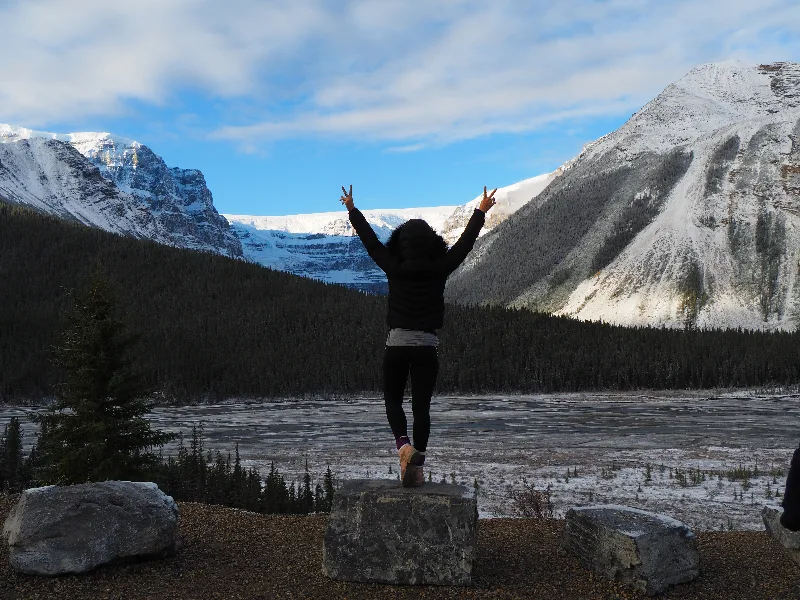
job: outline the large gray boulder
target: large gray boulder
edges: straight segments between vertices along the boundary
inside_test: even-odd
[[[787,529],[780,523],[780,517],[783,511],[780,506],[772,505],[766,505],[762,510],[762,517],[768,535],[777,541],[784,549],[792,560],[800,566],[800,532],[794,532]]]
[[[473,490],[463,486],[435,483],[429,483],[417,488],[403,488],[397,480],[351,480],[336,491],[323,545],[323,573],[332,578],[346,581],[412,584],[470,585],[476,551],[477,503]]]
[[[572,508],[567,512],[563,540],[563,547],[578,558],[582,565],[613,580],[620,580],[649,595],[661,594],[671,585],[688,582],[699,575],[699,559],[695,536],[685,524],[666,516],[623,506],[603,505]]]
[[[137,557],[165,556],[178,550],[178,507],[170,496],[165,495],[154,483],[113,481],[67,486],[51,486],[25,490],[5,521],[3,533],[8,537],[11,566],[17,570],[29,574],[54,575],[83,573],[102,565]]]

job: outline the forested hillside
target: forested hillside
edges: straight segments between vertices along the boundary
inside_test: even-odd
[[[0,400],[9,402],[51,394],[59,376],[49,353],[62,326],[70,288],[83,287],[98,261],[116,287],[122,315],[139,338],[133,355],[150,387],[180,399],[374,392],[381,390],[381,355],[385,332],[385,297],[370,296],[338,286],[328,285],[213,254],[183,250],[111,234],[0,202]],[[800,382],[800,347],[798,334],[721,331],[630,329],[536,314],[526,310],[449,306],[440,349],[441,367],[437,392],[526,392],[564,390],[746,386]]]

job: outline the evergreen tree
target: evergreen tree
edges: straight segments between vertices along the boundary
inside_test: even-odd
[[[308,465],[308,461],[306,458],[305,465],[305,471],[303,479],[303,484],[299,499],[299,512],[306,514],[313,512],[314,508],[314,496],[311,487],[311,478]]]
[[[297,495],[296,488],[294,480],[289,486],[288,490],[287,499],[287,508],[286,512],[293,514],[299,512],[298,509]]]
[[[5,427],[3,436],[0,440],[0,491],[18,492],[22,489],[24,477],[24,465],[22,451],[22,433],[19,418],[13,417]]]
[[[238,442],[235,442],[235,456],[231,479],[231,491],[229,500],[229,504],[236,507],[243,508],[244,502],[244,494],[245,474],[241,466]]]
[[[314,512],[319,513],[326,512],[325,507],[325,497],[323,489],[321,484],[317,483],[315,487],[314,494]]]
[[[325,503],[324,512],[330,512],[332,508],[334,492],[334,479],[329,465],[328,464],[324,477],[323,483]]]
[[[152,430],[144,415],[153,407],[145,398],[145,391],[126,355],[134,339],[126,334],[124,323],[116,316],[117,302],[108,279],[96,268],[86,291],[76,296],[60,344],[55,350],[57,364],[65,371],[65,381],[59,386],[57,400],[47,413],[31,413],[30,418],[43,426],[39,442],[42,481],[50,483],[69,484],[117,479],[138,480],[151,477],[159,457],[150,450],[172,439],[172,435]]]

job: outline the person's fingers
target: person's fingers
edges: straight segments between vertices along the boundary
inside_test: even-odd
[[[344,186],[341,186],[342,191],[343,193],[343,197],[346,196],[347,196],[347,192]]]
[[[489,196],[490,199],[493,199],[494,195],[497,190],[497,188],[495,188],[491,193]]]
[[[351,183],[349,187],[349,192],[348,196],[351,197],[352,197],[352,187],[353,187]]]
[[[487,188],[485,185],[484,188],[483,195],[485,199],[487,196]]]

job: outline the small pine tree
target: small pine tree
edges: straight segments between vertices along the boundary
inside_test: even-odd
[[[320,513],[325,512],[325,499],[323,489],[321,484],[317,483],[315,487],[314,494],[314,513]]]
[[[311,477],[308,465],[308,460],[306,459],[302,491],[300,495],[300,512],[303,514],[307,514],[313,512],[314,506],[314,499],[311,487]]]
[[[334,492],[334,479],[329,465],[324,476],[323,485],[325,502],[324,507],[324,512],[330,512],[332,508]]]
[[[24,464],[22,452],[22,432],[19,419],[13,416],[9,423],[5,426],[4,433],[0,441],[0,492],[5,491],[13,493],[21,492],[24,481]]]
[[[92,276],[87,290],[75,298],[60,345],[55,349],[58,364],[65,371],[66,379],[59,387],[57,400],[46,413],[30,413],[30,418],[42,426],[38,444],[41,481],[45,483],[68,484],[117,479],[138,480],[151,477],[159,463],[158,456],[150,450],[163,445],[175,436],[152,430],[145,416],[153,404],[144,399],[146,391],[126,355],[134,339],[126,335],[123,322],[115,316],[117,303],[109,281],[97,268]]]
[[[287,504],[287,512],[293,514],[298,512],[296,486],[293,480],[288,489]]]

